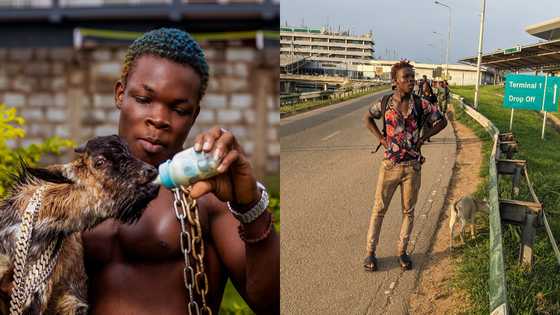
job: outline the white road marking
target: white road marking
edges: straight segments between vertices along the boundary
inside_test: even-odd
[[[329,139],[335,136],[340,133],[340,131],[336,131],[331,134],[321,139],[321,141],[324,141]]]

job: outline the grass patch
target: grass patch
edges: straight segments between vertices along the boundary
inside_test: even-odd
[[[248,306],[241,297],[229,279],[226,285],[222,302],[219,313],[221,315],[250,315],[254,314]]]
[[[228,280],[225,289],[219,313],[221,315],[250,315],[254,314],[239,294],[230,280]],[[269,208],[272,212],[274,216],[274,224],[277,232],[280,232],[280,218],[279,179],[279,175],[269,175],[264,178],[264,184],[267,188],[270,195],[270,199]]]
[[[353,94],[343,98],[339,98],[333,99],[329,98],[324,100],[318,100],[299,103],[288,105],[282,105],[280,108],[280,112],[283,114],[289,114],[298,112],[305,111],[341,102],[359,97],[371,94],[390,88],[390,85],[382,85],[373,88],[367,91]]]
[[[538,228],[534,246],[534,266],[532,272],[527,272],[517,263],[521,231],[519,227],[503,225],[504,262],[506,269],[507,294],[512,314],[560,314],[560,270],[544,228]],[[519,143],[519,151],[513,158],[527,160],[530,179],[539,199],[543,204],[555,238],[560,238],[560,162],[560,134],[552,128],[547,128],[544,141],[540,139],[542,118],[536,111],[517,110],[514,116],[513,131]],[[471,302],[470,314],[489,314],[488,287],[489,245],[488,222],[482,224],[482,231],[475,240],[470,241],[461,249],[456,275],[453,281],[453,285],[468,292]],[[493,86],[485,86],[480,89],[479,109],[482,114],[492,121],[501,132],[509,130],[510,109],[502,108],[503,87]],[[485,131],[472,120],[463,113],[458,113],[457,117],[474,130],[483,141],[484,164],[480,172],[484,179],[476,195],[483,196],[487,195],[488,169],[488,161],[492,143]],[[466,102],[472,104],[474,97],[474,87],[454,87],[451,91],[464,97]],[[499,182],[500,198],[511,198],[511,178],[501,178]],[[520,194],[516,199],[530,200],[527,186],[522,186]]]

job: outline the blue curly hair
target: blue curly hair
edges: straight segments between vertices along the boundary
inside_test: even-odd
[[[199,100],[202,99],[208,85],[209,71],[207,62],[203,52],[199,45],[189,33],[175,28],[161,28],[145,33],[134,41],[129,47],[126,54],[121,75],[121,80],[124,86],[126,86],[129,73],[131,72],[135,65],[136,60],[141,56],[148,54],[171,60],[180,64],[191,66],[200,76]]]

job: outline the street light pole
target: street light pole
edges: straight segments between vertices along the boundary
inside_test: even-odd
[[[479,92],[481,77],[481,73],[480,69],[482,56],[483,36],[484,29],[485,7],[485,0],[481,0],[481,6],[482,4],[481,13],[480,27],[479,40],[478,50],[477,69],[477,78],[475,92],[474,107],[477,111],[478,109],[479,97]]]
[[[444,49],[446,49],[446,48],[443,43],[444,42],[444,38],[442,34],[435,31],[432,32],[432,33],[439,36],[441,38],[439,38],[441,42],[441,65],[443,65],[444,61]]]
[[[449,54],[449,50],[451,38],[451,7],[438,1],[434,1],[436,2],[434,3],[448,8],[449,12],[449,18],[448,33],[448,37],[446,53],[446,78],[448,81],[449,77],[449,65],[448,60]]]

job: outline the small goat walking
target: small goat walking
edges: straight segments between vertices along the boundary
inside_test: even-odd
[[[488,203],[483,200],[479,200],[469,195],[466,195],[457,200],[450,208],[449,226],[450,230],[450,250],[453,250],[454,227],[457,223],[460,225],[460,232],[459,234],[462,242],[464,243],[464,230],[467,224],[470,225],[471,238],[474,238],[475,234],[475,220],[476,212],[480,211],[488,213]]]
[[[23,167],[8,197],[0,202],[0,314],[87,314],[87,288],[80,232],[92,228],[106,219],[115,218],[124,223],[136,222],[149,202],[157,195],[159,186],[151,183],[157,175],[156,168],[133,157],[123,140],[117,136],[96,137],[74,151],[79,154],[77,159],[67,164],[51,166],[45,169]],[[26,265],[15,268],[17,257],[22,255],[21,247],[16,246],[17,241],[21,243],[22,233],[28,229],[31,234],[26,248],[23,252]],[[32,218],[31,226],[27,226],[25,215]],[[13,280],[24,276],[16,288]],[[46,258],[44,252],[53,254]]]

